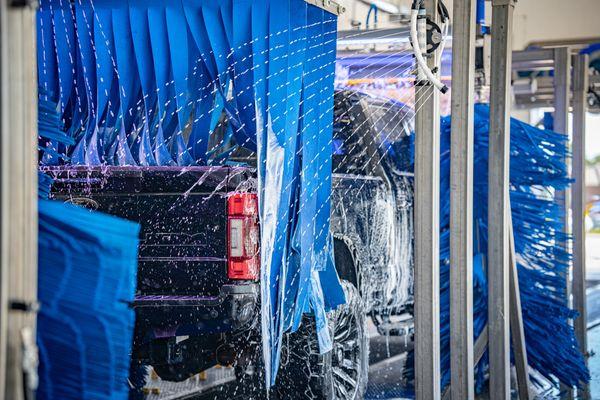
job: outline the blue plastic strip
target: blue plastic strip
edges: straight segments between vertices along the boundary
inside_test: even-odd
[[[55,43],[54,41],[52,12],[48,9],[46,1],[42,0],[40,3],[40,11],[37,16],[37,36],[38,50],[37,54],[38,76],[38,84],[41,92],[42,90],[51,102],[58,103],[59,99],[59,85]]]
[[[75,36],[70,7],[70,2],[66,0],[48,0],[48,7],[53,11],[53,20],[54,30],[56,38],[61,40],[55,40],[55,44],[57,52],[57,60],[59,83],[59,105],[62,113],[64,113],[68,105],[72,91],[74,79],[75,45]]]
[[[173,78],[175,101],[177,117],[177,126],[175,134],[171,138],[171,142],[170,147],[178,165],[190,165],[194,164],[190,151],[183,137],[183,133],[187,126],[191,111],[191,103],[188,78],[191,76],[189,69],[190,65],[188,57],[190,53],[188,45],[188,32],[183,7],[180,1],[168,2],[166,8],[166,17],[168,37],[171,60],[171,70]]]
[[[267,124],[267,91],[267,77],[269,70],[267,62],[269,55],[269,26],[268,19],[263,16],[269,14],[269,0],[254,0],[252,6],[252,37],[251,52],[252,50],[253,93],[256,119],[255,123],[257,147],[258,171],[259,177],[264,177],[266,173],[266,162],[267,144],[266,140]],[[264,210],[264,182],[259,179],[259,209]]]
[[[315,238],[316,264],[321,285],[327,288],[327,294],[324,298],[325,310],[331,310],[345,303],[346,299],[335,268],[333,257],[333,241],[329,226],[332,183],[329,171],[333,170],[331,153],[332,143],[334,112],[334,92],[337,28],[337,17],[327,12],[323,12],[323,28],[322,44],[323,48],[319,70],[321,77],[317,83],[321,88],[321,100],[319,106],[319,130],[318,134],[319,142],[318,148],[319,162],[318,179],[320,183],[317,193],[317,202],[318,208],[316,216],[315,229],[316,233]]]
[[[97,88],[96,69],[96,54],[94,50],[93,32],[94,18],[91,6],[87,0],[75,1],[75,14],[78,43],[78,51],[79,75],[81,78],[84,89],[86,109],[85,113],[87,122],[81,121],[80,127],[74,128],[76,132],[73,132],[77,138],[83,137],[93,124],[97,116],[96,97]],[[84,163],[84,158],[73,160],[77,163]]]
[[[118,79],[120,102],[119,119],[123,120],[126,132],[131,132],[136,116],[136,109],[138,104],[142,104],[142,98],[140,98],[141,89],[140,82],[138,78],[138,70],[137,63],[132,55],[132,51],[134,47],[130,23],[129,7],[120,7],[115,5],[112,10],[114,40],[115,48],[115,56],[119,74]]]
[[[153,57],[150,45],[150,38],[146,6],[144,0],[129,0],[129,12],[134,54],[138,69],[137,73],[142,91],[143,105],[144,110],[141,121],[141,125],[142,129],[139,144],[138,157],[140,165],[145,166],[154,166],[159,164],[155,156],[154,147],[156,135],[155,123],[158,114],[157,103],[158,99],[156,91],[156,87],[153,64]],[[164,158],[169,158],[167,153]]]
[[[230,0],[213,1],[203,0],[202,13],[211,48],[211,54],[214,59],[217,70],[216,83],[221,95],[228,100],[225,104],[225,109],[229,119],[229,123],[234,126],[234,135],[237,139],[238,143],[242,144],[246,143],[246,137],[239,114],[239,110],[236,97],[229,101],[225,88],[234,75],[232,66],[233,62],[232,49],[228,36],[228,31],[230,36],[232,31],[232,18],[225,24],[223,15],[228,12],[227,4]]]
[[[269,26],[269,51],[268,55],[269,73],[267,98],[267,120],[266,129],[261,140],[266,143],[265,166],[265,175],[258,178],[263,181],[263,207],[261,214],[261,221],[272,221],[261,229],[261,265],[268,265],[261,275],[263,332],[263,347],[265,354],[266,383],[268,387],[274,384],[280,359],[281,343],[284,330],[282,317],[287,260],[288,236],[287,232],[291,200],[290,188],[285,186],[293,179],[290,162],[293,155],[291,140],[286,140],[286,107],[288,74],[289,68],[287,55],[289,44],[290,5],[286,2],[271,2],[268,16],[262,13],[262,18],[267,18]]]
[[[290,212],[294,219],[289,229],[297,243],[292,243],[291,252],[298,252],[300,257],[289,257],[286,269],[287,276],[285,280],[283,313],[284,319],[284,330],[288,331],[292,329],[299,291],[310,287],[310,280],[302,279],[302,268],[307,266],[314,253],[311,232],[314,226],[313,220],[315,216],[316,207],[311,209],[310,204],[306,204],[303,200],[309,200],[314,196],[316,181],[310,182],[310,175],[306,174],[306,165],[314,166],[311,161],[318,157],[315,138],[308,138],[303,129],[310,123],[306,119],[306,112],[316,110],[309,110],[304,102],[307,95],[302,84],[307,81],[306,60],[312,53],[308,47],[307,34],[307,3],[302,2],[291,2],[294,15],[289,26],[289,52],[287,57],[291,72],[287,98],[291,103],[288,110],[294,112],[288,121],[292,126],[286,135],[288,139],[294,146],[294,156],[286,161],[292,165],[293,175],[292,181],[285,185],[292,194],[294,209],[290,204]],[[297,98],[298,108],[292,108],[291,104],[295,104]],[[298,152],[302,152],[302,158],[295,156]],[[298,140],[293,141],[295,135]],[[307,210],[313,214],[308,215]],[[299,96],[295,98],[297,92]]]
[[[211,124],[212,120],[212,116],[215,111],[217,106],[216,101],[222,98],[214,89],[209,73],[204,63],[201,59],[198,50],[194,44],[189,47],[194,50],[189,60],[194,62],[193,72],[191,76],[192,82],[191,94],[194,100],[193,126],[188,141],[188,148],[190,148],[192,156],[196,163],[203,164],[208,164],[207,153],[211,130],[216,124]],[[219,116],[222,110],[222,106],[218,110]]]
[[[234,84],[233,88],[237,102],[237,108],[240,121],[240,134],[236,137],[243,139],[241,145],[250,149],[256,152],[256,116],[253,83],[254,68],[253,65],[253,52],[252,19],[247,17],[252,15],[252,0],[233,0],[233,32],[232,51],[234,75]]]
[[[148,9],[147,13],[148,17],[151,47],[153,56],[154,68],[158,98],[158,115],[157,124],[158,128],[155,146],[155,155],[159,165],[175,165],[177,160],[174,156],[169,145],[171,144],[171,137],[176,129],[177,123],[175,116],[176,108],[175,93],[170,65],[170,52],[168,38],[168,31],[166,25],[166,20],[164,2],[160,0],[146,1]]]
[[[113,35],[111,10],[105,7],[101,4],[94,4],[94,39],[96,59],[96,73],[97,85],[96,102],[98,114],[95,123],[95,128],[92,135],[89,140],[88,147],[86,154],[86,165],[97,165],[105,163],[104,157],[106,150],[112,143],[109,137],[112,132],[107,132],[108,135],[99,135],[99,129],[110,127],[118,110],[117,106],[118,98],[116,99],[112,96],[113,84],[115,76],[116,65],[113,47]]]

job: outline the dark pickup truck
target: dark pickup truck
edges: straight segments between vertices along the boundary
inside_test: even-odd
[[[141,365],[150,365],[163,380],[180,381],[218,364],[235,365],[239,380],[257,373],[256,363],[260,363],[260,297],[259,266],[259,228],[253,154],[240,150],[229,157],[244,166],[155,167],[87,167],[67,166],[44,169],[55,179],[52,197],[139,222],[141,226],[136,294],[134,304],[136,320],[133,360]],[[361,399],[366,387],[368,360],[367,317],[372,319],[380,334],[410,335],[412,327],[412,175],[408,173],[410,160],[411,111],[400,103],[355,92],[338,91],[335,97],[335,118],[332,148],[334,165],[331,225],[334,242],[336,268],[345,288],[348,304],[332,313],[333,352],[320,356],[315,350],[316,341],[308,318],[299,331],[287,337],[278,380],[288,398],[300,398],[309,389],[311,397],[341,399]]]

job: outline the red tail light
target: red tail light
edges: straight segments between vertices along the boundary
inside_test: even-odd
[[[228,278],[238,280],[256,280],[259,278],[260,260],[260,253],[259,242],[260,236],[258,220],[258,200],[256,194],[246,193],[234,193],[228,199]]]

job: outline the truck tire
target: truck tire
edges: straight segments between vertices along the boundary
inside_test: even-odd
[[[284,337],[284,347],[281,360],[281,368],[278,375],[275,389],[280,399],[315,399],[338,400],[355,400],[362,399],[366,390],[369,360],[369,344],[366,328],[366,314],[363,302],[356,287],[347,281],[341,281],[347,298],[347,303],[331,313],[329,329],[333,340],[333,350],[325,354],[319,354],[319,349],[314,318],[306,317],[298,331]]]

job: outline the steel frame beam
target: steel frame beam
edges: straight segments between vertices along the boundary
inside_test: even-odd
[[[473,159],[474,125],[475,41],[475,0],[453,0],[453,30],[452,85],[451,110],[452,115],[451,134],[450,202],[450,347],[451,363],[451,395],[453,399],[473,400],[474,396],[473,311]]]
[[[415,319],[415,389],[417,400],[439,400],[441,395],[440,380],[439,256],[439,204],[440,130],[439,93],[431,86],[417,86],[415,92],[415,208],[414,212],[415,240],[415,270],[414,275]],[[425,0],[425,7],[430,17],[437,22],[437,0]],[[434,67],[435,61],[432,56],[428,61],[430,67]]]
[[[554,92],[554,131],[565,134],[569,136],[568,142],[570,143],[569,126],[568,121],[570,102],[571,76],[571,57],[569,48],[564,47],[554,49],[554,80],[553,84]],[[570,193],[568,189],[556,194],[556,200],[561,206],[564,212],[563,217],[564,232],[568,235],[571,231],[570,226]],[[565,278],[565,285],[567,306],[570,306],[570,272],[571,268],[569,265]],[[563,398],[569,399],[573,398],[573,389],[561,383],[560,390],[564,394]],[[570,174],[569,161],[565,158],[568,173]],[[569,251],[569,243],[565,242],[561,244]]]
[[[513,53],[512,66],[513,70],[535,70],[539,71],[544,70],[552,70],[554,65],[554,49],[537,49],[531,50],[514,51]]]
[[[31,387],[31,382],[24,379],[24,349],[35,352],[35,337],[36,315],[31,312],[11,310],[13,302],[24,304],[35,304],[37,296],[37,90],[35,47],[35,9],[23,4],[11,6],[9,0],[0,1],[0,218],[1,222],[0,243],[0,398],[22,400],[33,393],[24,394],[24,388]],[[25,341],[33,337],[33,343]]]
[[[510,265],[509,278],[510,298],[509,302],[510,312],[510,328],[515,364],[519,400],[530,400],[530,389],[529,372],[526,345],[522,312],[518,271],[514,238],[514,230],[512,220],[512,208],[509,208],[509,261]]]
[[[575,333],[582,353],[587,361],[588,356],[587,345],[586,290],[586,254],[585,211],[586,200],[585,195],[585,163],[587,94],[589,84],[588,75],[589,55],[574,55],[573,60],[573,123],[572,146],[572,176],[574,180],[571,188],[572,208],[573,256],[573,278],[572,282],[573,308],[580,313],[574,322]],[[589,385],[586,385],[581,392],[578,388],[578,398],[585,399],[590,399]]]
[[[510,137],[510,110],[511,100],[510,93],[512,62],[512,37],[513,14],[515,4],[513,0],[492,0],[492,6],[490,115],[488,185],[489,189],[488,198],[488,322],[490,377],[490,400],[508,400],[510,396],[510,350],[509,319],[509,163]]]
[[[554,123],[554,130],[561,133],[568,134],[569,130],[568,120],[570,101],[571,77],[571,60],[570,49],[566,47],[563,47],[554,49],[554,84],[555,100]]]

